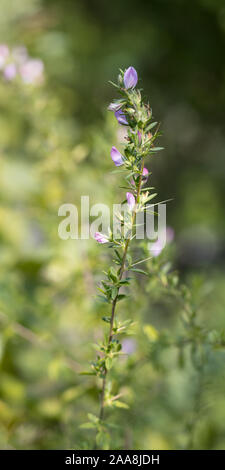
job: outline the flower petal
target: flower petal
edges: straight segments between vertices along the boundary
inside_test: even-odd
[[[99,243],[104,244],[104,243],[108,243],[108,241],[107,237],[100,233],[101,232],[96,232],[94,235],[95,240]]]
[[[130,211],[132,211],[135,205],[135,198],[132,193],[128,192],[127,191],[126,195],[128,207],[129,207]]]
[[[143,169],[142,176],[142,181],[144,185],[146,182],[147,182],[149,174],[148,169],[144,167]]]
[[[109,111],[113,111],[113,112],[117,111],[121,108],[122,104],[123,103],[114,102],[109,104],[108,109]]]
[[[131,66],[125,71],[124,78],[124,84],[126,89],[134,88],[136,85],[138,80],[138,76],[136,70],[135,71],[134,67]]]
[[[164,247],[160,241],[161,240],[157,240],[156,242],[151,245],[150,250],[151,253],[153,257],[155,257],[159,256],[162,251]]]
[[[114,145],[111,150],[111,157],[116,166],[120,166],[124,164],[123,159],[121,154]]]
[[[9,81],[13,80],[16,76],[17,72],[16,65],[14,63],[10,63],[8,64],[7,64],[3,71],[4,78],[8,81]]]
[[[115,116],[119,124],[124,125],[128,125],[128,124],[125,114],[121,111],[123,110],[118,110],[115,112]]]

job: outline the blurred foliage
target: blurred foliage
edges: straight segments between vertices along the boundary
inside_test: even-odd
[[[196,307],[197,326],[193,334],[198,345],[197,352],[188,344],[182,347],[182,327],[183,308],[177,295],[173,297],[165,288],[165,278],[159,279],[154,274],[148,281],[138,276],[131,294],[132,301],[121,303],[121,317],[132,316],[138,323],[131,336],[133,352],[122,358],[112,376],[112,388],[118,384],[130,409],[117,408],[113,415],[113,424],[117,426],[114,436],[113,448],[153,449],[199,448],[206,449],[225,449],[224,349],[222,331],[225,327],[224,310],[224,165],[225,147],[224,124],[225,88],[224,51],[225,41],[225,0],[151,0],[106,2],[102,0],[22,0],[15,2],[1,1],[0,42],[10,46],[25,45],[30,55],[41,59],[45,66],[45,80],[41,86],[24,85],[19,81],[0,80],[0,263],[0,357],[1,361],[0,402],[0,448],[38,449],[61,448],[85,448],[93,446],[93,433],[79,427],[88,413],[98,414],[98,390],[95,379],[79,375],[94,355],[90,344],[102,338],[100,317],[106,313],[96,300],[96,286],[107,263],[107,256],[93,240],[63,241],[58,238],[58,206],[68,201],[79,206],[81,195],[90,194],[91,204],[103,201],[111,205],[119,195],[117,178],[111,171],[110,147],[122,137],[112,115],[105,111],[113,92],[106,82],[115,78],[119,67],[135,66],[142,78],[144,88],[157,119],[162,122],[164,152],[152,162],[152,184],[157,187],[160,199],[174,198],[168,206],[167,220],[176,232],[175,246],[162,255],[160,263],[170,259],[181,272],[181,281],[189,285],[189,302]]]

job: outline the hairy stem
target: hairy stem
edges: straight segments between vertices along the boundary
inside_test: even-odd
[[[136,217],[137,207],[136,207],[132,216],[131,227],[131,233],[129,237],[127,238],[125,246],[122,260],[121,264],[120,273],[119,279],[121,280],[125,270],[125,264],[129,245],[132,235],[132,228],[135,222]],[[99,419],[102,421],[104,418],[104,407],[105,395],[107,375],[107,370],[105,367],[105,372],[103,380],[101,395],[100,402],[100,408]],[[117,302],[118,300],[119,290],[118,293],[114,300],[113,300],[111,313],[110,326],[108,341],[109,346],[111,342],[113,337],[113,332],[115,313]],[[137,191],[136,201],[136,205],[137,205],[139,201],[141,188],[142,174],[144,166],[144,159],[142,159],[141,170],[138,186]]]

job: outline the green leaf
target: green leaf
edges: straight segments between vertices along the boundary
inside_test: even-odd
[[[148,275],[150,274],[145,271],[141,269],[135,268],[131,268],[128,270],[135,272],[146,275],[146,276],[150,276]]]
[[[120,300],[122,300],[127,297],[129,297],[125,294],[119,294],[117,298],[118,302]]]
[[[104,316],[103,315],[102,320],[108,323],[110,323],[111,319],[112,318],[108,316]]]
[[[96,442],[99,448],[100,446],[101,450],[108,450],[110,445],[110,436],[105,430],[100,430],[96,436]]]
[[[145,132],[148,132],[155,127],[158,123],[159,122],[154,122],[150,124],[149,124],[146,129]]]
[[[171,262],[167,262],[162,268],[162,272],[165,274],[167,274],[171,268],[172,265]]]
[[[164,147],[154,147],[153,148],[152,147],[150,151],[152,152],[156,152],[159,151],[164,150]]]
[[[148,202],[153,199],[153,198],[157,196],[157,193],[152,193],[154,194],[149,195],[147,199],[146,198],[146,202]]]
[[[82,429],[95,429],[96,427],[96,425],[95,424],[90,422],[88,422],[81,424],[79,427]]]
[[[82,371],[84,372],[80,372],[79,375],[81,375],[88,376],[86,375],[92,376],[97,374],[94,372]]]
[[[144,332],[150,341],[154,342],[158,340],[159,336],[159,334],[155,327],[153,325],[147,324],[143,327]]]
[[[122,261],[122,258],[118,250],[116,249],[115,248],[115,253],[117,256],[119,261]]]
[[[117,400],[113,402],[114,406],[119,407],[117,408],[121,408],[128,409],[129,407],[127,404],[118,400]]]
[[[88,417],[90,421],[91,422],[95,424],[97,424],[99,422],[99,418],[91,413],[88,413]]]
[[[105,291],[99,287],[96,288],[103,294],[103,297],[105,295]]]
[[[118,293],[118,288],[114,287],[112,289],[112,294],[111,295],[113,301],[116,297]]]
[[[122,285],[129,285],[130,281],[129,279],[123,279],[121,280],[120,280],[119,284]]]
[[[108,272],[109,277],[115,282],[117,282],[118,279],[117,274],[114,268],[112,267],[111,267]]]
[[[111,369],[113,361],[112,357],[107,357],[105,360],[106,369],[109,370]]]
[[[113,82],[109,80],[109,84],[110,84],[116,88],[119,89],[120,87],[116,84]]]

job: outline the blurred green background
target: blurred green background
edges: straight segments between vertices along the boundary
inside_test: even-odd
[[[80,204],[80,195],[90,195],[91,204],[102,201],[110,205],[123,199],[110,157],[110,146],[119,145],[120,133],[112,113],[107,112],[107,105],[117,95],[107,81],[116,80],[118,69],[133,65],[139,73],[140,81],[153,109],[154,117],[162,123],[163,136],[160,143],[166,148],[148,165],[160,200],[173,198],[167,207],[167,222],[175,231],[175,243],[167,254],[193,291],[204,290],[205,300],[200,302],[199,317],[204,327],[221,330],[225,327],[224,306],[225,296],[224,281],[224,188],[225,158],[224,114],[225,106],[225,0],[129,0],[108,2],[101,0],[26,0],[14,1],[0,0],[0,43],[11,47],[25,45],[30,56],[42,60],[44,64],[44,82],[37,86],[22,83],[20,79],[6,80],[0,69],[0,266],[0,447],[26,449],[85,448],[93,446],[93,434],[79,428],[89,411],[98,414],[98,391],[95,380],[79,375],[95,354],[90,344],[102,337],[101,315],[104,310],[95,299],[102,270],[108,265],[108,253],[92,240],[64,241],[58,238],[58,207],[64,203]],[[186,448],[225,449],[225,394],[224,353],[222,349],[207,362],[207,373],[201,388],[200,404],[190,438],[190,417],[195,412],[198,375],[189,363],[188,354],[183,366],[175,349],[153,355],[148,325],[172,335],[180,328],[180,312],[178,304],[159,292],[142,278],[137,278],[131,304],[121,304],[120,310],[124,318],[129,313],[138,323],[130,342],[124,345],[133,352],[120,361],[115,373],[130,409],[113,412],[113,421],[118,425],[111,448],[156,449],[179,449]]]

